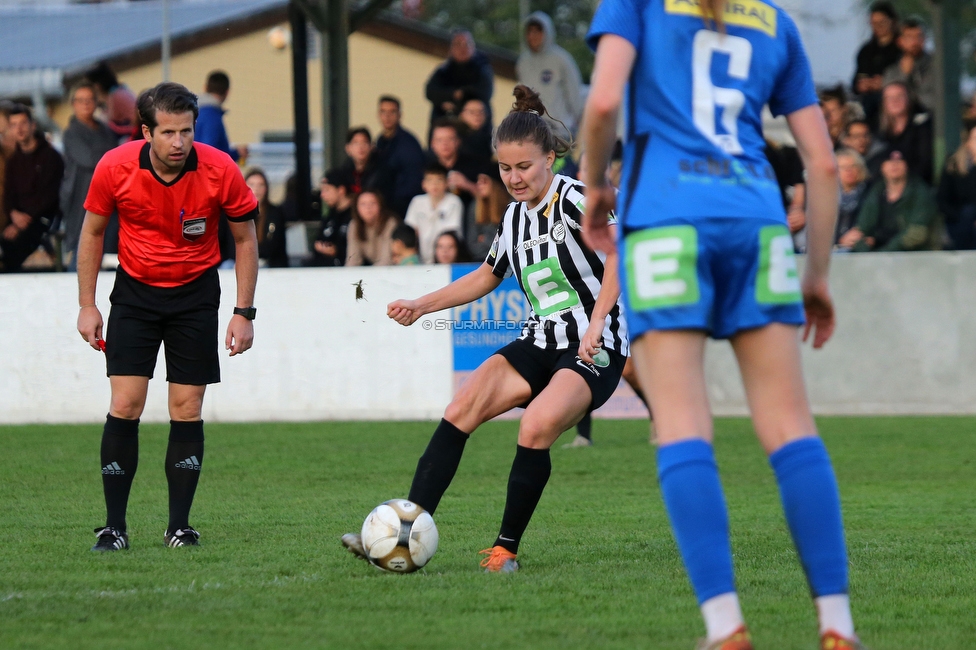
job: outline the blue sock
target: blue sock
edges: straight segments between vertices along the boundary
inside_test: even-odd
[[[719,595],[735,591],[727,510],[712,447],[709,443],[702,440],[688,440],[660,447],[657,453],[658,476],[663,497],[675,538],[699,604]]]
[[[800,439],[785,445],[771,455],[769,459],[776,476],[786,519],[813,595],[817,597],[848,593],[848,566],[838,488],[830,460],[822,441],[816,437]]]

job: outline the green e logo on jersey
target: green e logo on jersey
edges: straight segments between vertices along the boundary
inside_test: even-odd
[[[759,232],[760,256],[756,282],[756,301],[761,304],[788,304],[802,301],[793,240],[787,228],[781,224],[761,228]]]
[[[557,258],[549,258],[524,268],[521,274],[523,286],[536,314],[542,317],[577,306],[580,302],[578,295],[561,269]]]
[[[627,236],[625,242],[625,261],[630,307],[635,310],[677,306],[697,303],[700,297],[697,272],[697,232],[693,226],[669,226],[635,231]]]

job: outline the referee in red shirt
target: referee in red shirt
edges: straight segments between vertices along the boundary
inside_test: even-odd
[[[257,202],[230,156],[212,147],[192,142],[198,109],[196,96],[181,84],[163,83],[140,94],[137,104],[145,141],[125,144],[107,153],[97,165],[85,204],[86,212],[78,252],[79,307],[78,331],[95,350],[104,349],[111,386],[111,404],[101,442],[101,466],[107,513],[106,526],[96,529],[95,551],[113,551],[128,548],[126,505],[138,461],[138,427],[161,342],[165,344],[170,432],[165,468],[169,489],[169,522],[163,540],[170,547],[198,545],[199,533],[189,526],[189,515],[204,456],[202,406],[206,385],[220,381],[218,350],[219,263],[218,222],[222,212],[227,215],[236,246],[237,305],[226,332],[225,346],[233,357],[252,347],[255,291],[258,261],[254,219],[257,215]],[[112,293],[107,335],[103,338],[103,320],[95,301],[96,282],[103,251],[103,233],[113,210],[119,213],[119,265]]]

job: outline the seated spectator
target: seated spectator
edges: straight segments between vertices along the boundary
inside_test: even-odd
[[[423,191],[421,185],[426,157],[420,143],[413,134],[403,129],[400,123],[401,117],[400,101],[396,97],[385,95],[379,98],[378,115],[382,130],[375,143],[375,159],[383,179],[382,189],[385,198],[393,211],[400,217],[404,216],[412,198]]]
[[[405,223],[415,229],[420,242],[419,249],[421,258],[426,265],[434,262],[434,242],[439,234],[447,230],[461,230],[464,208],[461,201],[456,195],[447,193],[447,170],[438,163],[430,163],[425,170],[422,186],[425,193],[413,198],[408,208]]]
[[[422,264],[418,252],[418,241],[416,231],[410,226],[406,224],[399,224],[392,233],[391,254],[393,264],[400,266],[413,265],[417,265]]]
[[[435,264],[449,264],[470,262],[471,258],[463,242],[457,232],[451,231],[439,234],[435,246]]]
[[[288,267],[289,263],[286,249],[285,234],[284,214],[280,207],[271,203],[268,194],[269,185],[266,174],[259,168],[252,168],[245,173],[245,181],[257,200],[259,215],[255,225],[257,235],[259,260],[268,267],[275,268]]]
[[[463,107],[460,113],[459,136],[461,140],[460,155],[487,163],[491,160],[494,154],[491,141],[492,137],[491,125],[487,120],[487,112],[485,103],[477,98],[469,98],[463,103]]]
[[[886,154],[896,150],[901,152],[912,173],[931,185],[933,178],[933,140],[932,123],[927,114],[917,112],[906,84],[899,82],[893,82],[885,86],[882,95],[882,109],[880,123],[879,139],[885,148]]]
[[[881,100],[881,91],[884,85],[883,76],[887,68],[901,59],[902,53],[896,41],[898,16],[893,4],[885,0],[880,0],[872,3],[869,10],[872,35],[871,39],[862,45],[857,55],[855,76],[852,85],[865,111],[867,120],[873,131],[877,126]]]
[[[433,133],[435,124],[443,117],[458,117],[465,98],[476,97],[484,102],[487,112],[487,123],[492,124],[490,103],[493,92],[493,70],[487,57],[476,50],[474,39],[468,30],[456,30],[452,33],[448,59],[435,69],[426,86],[426,96],[432,105],[430,121],[429,144],[433,147]]]
[[[937,201],[939,209],[944,216],[949,239],[954,250],[976,250],[976,165],[976,126],[970,126],[967,138],[957,151],[947,158],[938,188]]]
[[[475,184],[479,174],[486,172],[486,162],[463,154],[460,150],[461,143],[457,121],[450,119],[442,119],[435,122],[432,132],[430,152],[427,159],[431,162],[437,162],[448,170],[448,188],[461,198],[462,202],[466,206],[470,204],[476,189]]]
[[[884,157],[884,145],[875,140],[868,123],[865,119],[855,119],[848,123],[841,140],[843,148],[852,150],[859,154],[867,166],[869,180],[877,178],[880,172],[880,165]]]
[[[820,104],[827,126],[829,134],[834,145],[835,150],[841,146],[841,140],[846,126],[849,120],[848,115],[846,94],[842,86],[839,85],[833,88],[825,90],[820,93]]]
[[[929,249],[935,242],[934,232],[937,221],[937,207],[929,186],[911,173],[904,157],[900,151],[893,150],[880,168],[883,182],[875,183],[867,193],[859,214],[857,226],[846,232],[838,242],[840,246],[859,252],[866,251],[905,251]]]
[[[341,166],[340,171],[348,177],[348,182],[353,194],[357,194],[366,189],[373,189],[381,184],[378,175],[378,168],[376,159],[373,154],[371,134],[366,127],[354,127],[347,132],[345,151],[348,157],[347,161]]]
[[[887,85],[894,82],[904,83],[919,105],[920,110],[927,111],[933,110],[935,105],[936,81],[933,57],[925,51],[926,33],[925,23],[917,17],[909,17],[903,21],[897,43],[902,53],[899,61],[888,66],[883,74],[883,83]]]
[[[464,231],[467,248],[473,257],[480,260],[485,258],[492,244],[500,222],[511,199],[501,180],[496,165],[486,174],[479,174],[476,186],[475,197],[465,214],[465,224]]]
[[[851,149],[841,149],[836,155],[839,173],[840,189],[839,211],[834,240],[835,246],[839,242],[843,235],[857,224],[858,215],[868,187],[868,174],[864,160],[857,152]]]
[[[399,221],[385,206],[381,195],[377,191],[367,190],[359,194],[353,202],[352,220],[347,233],[347,251],[346,266],[388,266],[393,263],[391,253],[392,235]]]
[[[793,237],[795,249],[799,252],[805,251],[805,182],[803,165],[796,147],[780,144],[767,139],[765,152],[780,188],[787,219],[787,224]]]
[[[314,244],[313,258],[308,262],[309,266],[343,266],[347,257],[348,230],[352,219],[352,209],[353,197],[343,174],[337,170],[331,170],[321,179],[320,190],[322,205],[322,220],[318,235]]]
[[[3,203],[6,162],[14,153],[17,147],[17,141],[13,129],[9,128],[9,116],[16,104],[9,100],[0,100],[0,233],[9,225],[9,216]]]
[[[0,233],[0,269],[8,272],[19,270],[27,258],[37,250],[49,228],[60,217],[59,194],[64,172],[63,158],[48,142],[42,133],[36,130],[36,124],[29,108],[22,105],[17,105],[9,111],[8,122],[17,144],[16,150],[6,162],[3,200],[4,208],[11,221]]]

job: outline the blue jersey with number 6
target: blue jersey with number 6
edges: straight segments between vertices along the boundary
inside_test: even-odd
[[[726,34],[705,23],[697,0],[601,0],[588,35],[588,43],[595,49],[601,35],[616,34],[633,44],[638,52],[627,90],[627,134],[618,210],[624,229],[647,227],[675,217],[740,217],[785,218],[777,181],[763,150],[762,110],[768,104],[773,115],[785,115],[818,102],[808,63],[795,23],[781,8],[765,0],[727,0],[724,18]]]

